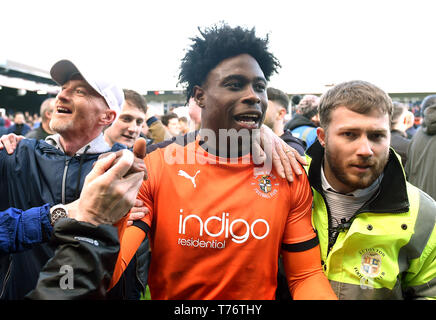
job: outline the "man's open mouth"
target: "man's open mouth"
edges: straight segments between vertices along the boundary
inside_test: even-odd
[[[249,113],[245,113],[236,115],[233,117],[236,122],[241,126],[249,129],[256,128],[257,128],[259,123],[261,120],[261,113],[251,112]]]
[[[70,114],[73,112],[71,110],[67,108],[62,106],[58,106],[56,109],[57,113]]]

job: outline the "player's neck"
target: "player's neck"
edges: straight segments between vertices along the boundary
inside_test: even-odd
[[[208,153],[224,158],[236,158],[244,156],[251,152],[251,135],[244,135],[246,136],[239,135],[225,134],[221,134],[222,136],[216,134],[210,130],[200,129],[200,136],[202,148],[204,148]]]

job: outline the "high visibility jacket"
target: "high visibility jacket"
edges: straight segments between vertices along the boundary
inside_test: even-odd
[[[339,299],[403,299],[436,298],[436,202],[431,197],[406,181],[403,168],[396,154],[391,148],[388,162],[384,170],[384,175],[377,193],[359,209],[348,222],[343,223],[334,243],[329,243],[328,231],[331,227],[329,223],[331,208],[327,205],[321,184],[321,167],[324,151],[318,141],[307,152],[310,158],[309,177],[314,196],[312,221],[320,242],[322,264],[326,275]]]

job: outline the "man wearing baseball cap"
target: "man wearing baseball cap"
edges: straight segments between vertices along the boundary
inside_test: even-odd
[[[108,151],[108,146],[105,144],[102,133],[103,129],[111,124],[120,113],[124,100],[124,94],[122,90],[112,83],[81,72],[70,60],[61,60],[54,64],[50,71],[52,77],[62,88],[57,97],[54,114],[50,123],[50,127],[58,134],[50,138],[57,146],[62,148],[66,154],[73,155],[78,151],[89,146],[96,148],[100,152]]]
[[[68,218],[68,211],[65,205],[79,198],[85,177],[91,170],[94,163],[102,153],[119,150],[126,147],[116,143],[112,148],[104,141],[103,130],[115,120],[120,111],[124,101],[123,91],[113,83],[80,69],[69,60],[60,60],[54,64],[50,71],[52,77],[62,88],[56,98],[54,112],[49,125],[56,134],[49,136],[45,140],[23,139],[17,146],[14,154],[7,154],[6,150],[0,150],[0,171],[2,175],[0,182],[0,211],[12,207],[24,210],[49,203],[51,207],[62,208]],[[41,269],[53,255],[53,250],[45,243],[50,239],[44,234],[39,244],[24,252],[4,255],[0,256],[0,299],[21,299],[35,287]],[[40,228],[40,221],[35,221],[33,225],[27,225],[22,228]]]

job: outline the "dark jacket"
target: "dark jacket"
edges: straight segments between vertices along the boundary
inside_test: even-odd
[[[105,298],[119,252],[119,242],[117,229],[110,225],[101,225],[97,226],[87,223],[65,218],[56,222],[50,244],[56,251],[54,255],[42,269],[36,287],[26,298],[31,299],[68,300],[77,299],[101,299]]]
[[[43,140],[48,136],[51,134],[47,132],[43,129],[42,124],[40,126],[34,129],[33,129],[26,134],[25,137],[30,139]]]
[[[8,129],[5,125],[5,121],[0,115],[0,136],[5,135],[3,134],[7,134]]]
[[[285,130],[290,129],[288,130],[292,131],[297,128],[303,126],[307,126],[311,127],[316,128],[316,126],[311,120],[300,114],[297,114],[297,113],[293,115],[292,119],[285,124]]]
[[[305,154],[306,146],[307,146],[305,141],[302,140],[293,136],[290,130],[285,130],[284,134],[279,137],[283,140],[290,146],[299,152],[300,155],[304,156]]]
[[[28,125],[24,123],[22,124],[15,124],[9,127],[7,131],[8,135],[9,133],[13,133],[17,135],[26,135],[30,130],[31,132],[31,127]]]
[[[423,123],[411,140],[408,151],[408,160],[405,169],[409,182],[410,182],[428,194],[434,199],[436,199],[436,178],[435,174],[436,152],[436,106],[434,107],[427,107],[424,114]]]
[[[290,130],[293,135],[298,138],[306,142],[307,148],[309,148],[313,142],[317,139],[316,129],[317,127],[311,120],[300,114],[295,114],[291,120],[285,124],[285,130]]]
[[[19,208],[25,210],[48,203],[52,205],[60,203],[68,203],[77,199],[83,186],[85,177],[91,170],[100,153],[86,154],[71,157],[66,155],[60,150],[42,140],[24,139],[19,144],[13,155],[8,155],[4,149],[0,151],[0,211],[12,207]],[[35,287],[40,271],[49,258],[53,256],[53,250],[45,243],[34,245],[30,250],[0,256],[0,299],[21,299]],[[126,147],[116,143],[111,150],[116,151]]]
[[[397,130],[392,130],[391,133],[391,139],[390,144],[393,149],[401,156],[401,161],[403,166],[405,166],[407,159],[408,148],[410,143],[410,139],[407,138],[407,134]]]

